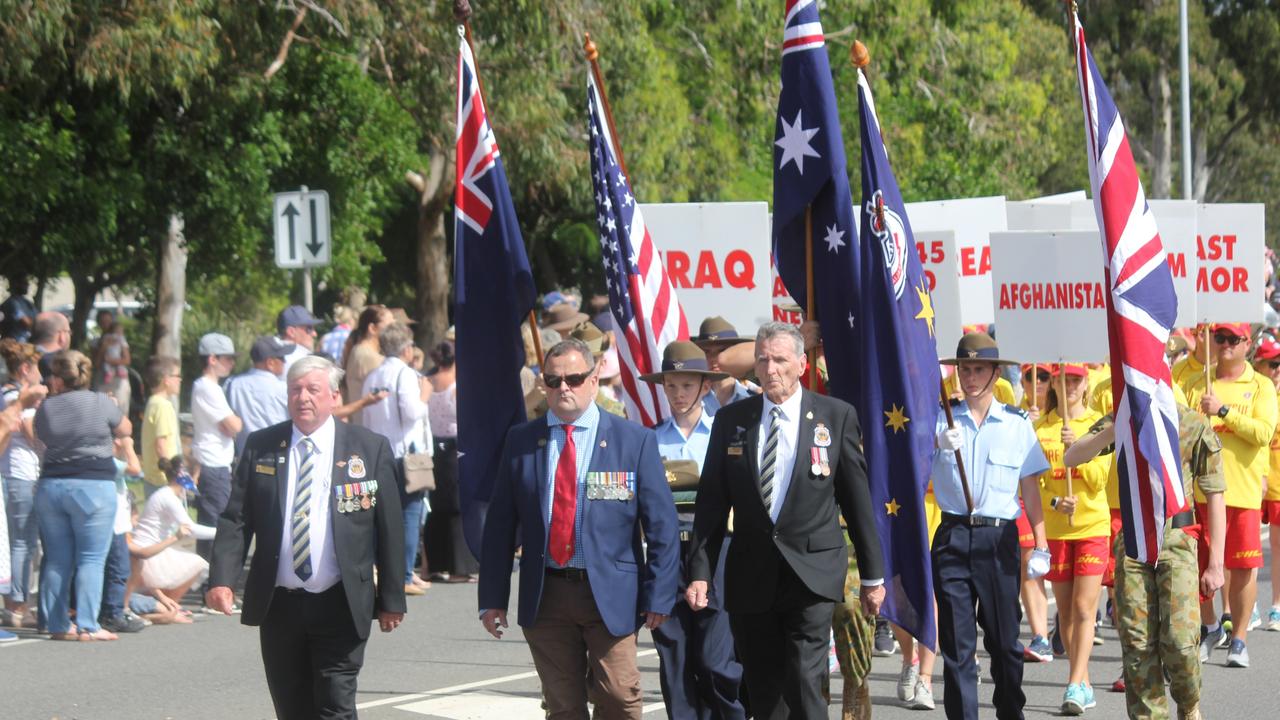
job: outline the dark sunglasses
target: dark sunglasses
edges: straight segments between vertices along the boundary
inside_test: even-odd
[[[1036,379],[1041,383],[1048,383],[1051,377],[1048,372],[1040,371],[1036,373]],[[1031,371],[1024,374],[1024,380],[1030,381],[1032,375]]]
[[[1213,337],[1215,343],[1220,345],[1229,344],[1232,348],[1247,340],[1246,338],[1235,336],[1231,336],[1220,334],[1215,334]]]
[[[1268,364],[1271,370],[1280,369],[1280,360],[1269,360]]]
[[[559,388],[562,383],[567,383],[569,387],[574,388],[581,386],[591,377],[592,371],[575,374],[559,375],[543,374],[543,380],[547,387],[554,389]]]

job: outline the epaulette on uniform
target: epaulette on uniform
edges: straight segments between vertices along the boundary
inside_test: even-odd
[[[1021,417],[1025,419],[1030,417],[1027,410],[1010,404],[1004,404],[1004,408],[1010,413]]]

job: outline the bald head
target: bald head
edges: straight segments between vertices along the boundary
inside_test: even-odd
[[[31,342],[45,350],[52,351],[58,351],[66,349],[70,344],[70,323],[64,314],[54,311],[46,311],[38,314],[33,327]]]

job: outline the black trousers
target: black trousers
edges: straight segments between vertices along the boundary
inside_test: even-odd
[[[742,664],[752,716],[758,720],[782,720],[790,718],[827,719],[827,703],[822,690],[822,682],[828,671],[828,652],[834,603],[813,593],[784,561],[780,561],[776,594],[772,608],[764,613],[729,613],[738,659]]]
[[[355,701],[358,674],[362,666],[366,641],[357,635],[341,583],[319,594],[276,588],[267,616],[260,628],[260,644],[269,691],[279,720],[356,719]]]
[[[457,447],[456,438],[436,438],[433,457],[436,488],[430,492],[431,511],[427,521],[425,542],[429,571],[433,573],[448,573],[452,575],[476,575],[479,570],[479,563],[466,544],[460,511]]]
[[[977,625],[981,625],[984,633],[984,646],[991,658],[991,669],[995,684],[993,700],[997,718],[1004,720],[1022,719],[1025,695],[1022,689],[1023,669],[1023,647],[1018,638],[1021,613],[1019,602],[1020,558],[1016,525],[1012,523],[1001,527],[974,527],[944,520],[936,534],[932,548],[933,578],[939,613],[939,649],[944,661],[944,707],[948,719],[978,720],[976,655]]]

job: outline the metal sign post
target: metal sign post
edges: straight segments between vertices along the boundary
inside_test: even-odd
[[[279,193],[274,195],[273,218],[276,266],[288,269],[301,269],[303,273],[304,305],[309,312],[313,310],[312,268],[327,266],[331,263],[332,250],[328,194],[324,191],[313,191],[303,185],[298,192]]]

